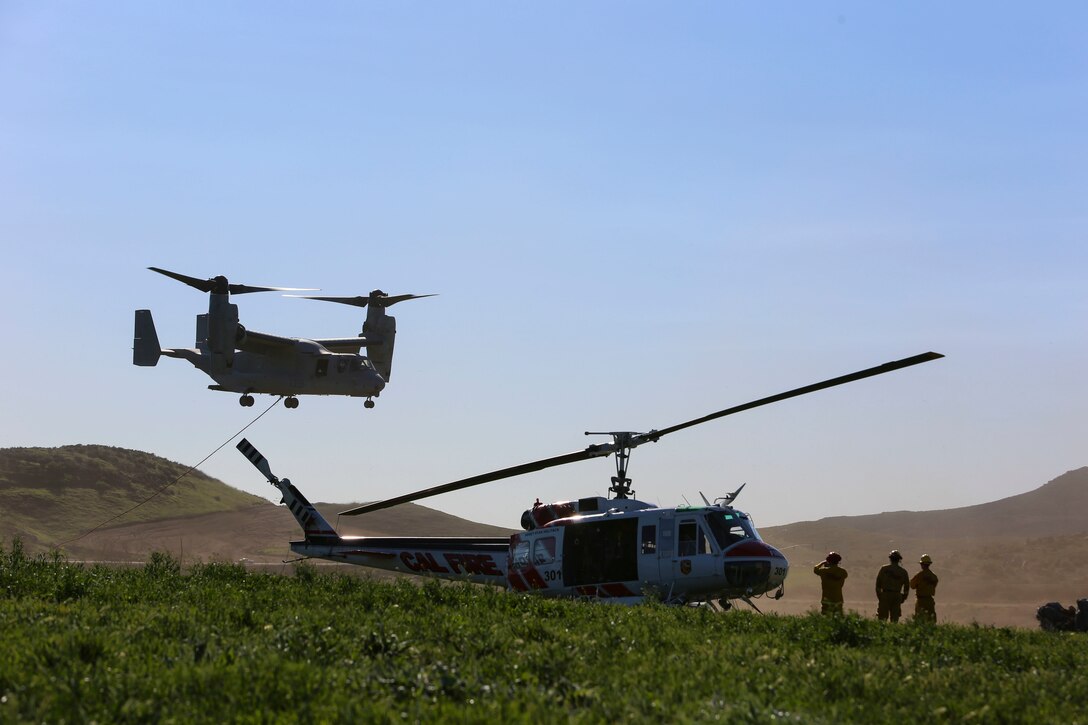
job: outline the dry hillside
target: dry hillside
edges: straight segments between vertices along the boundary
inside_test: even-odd
[[[55,448],[0,448],[0,499],[3,503],[3,514],[0,518],[0,540],[6,541],[17,534],[31,551],[55,545],[79,534],[142,502],[147,502],[124,516],[124,521],[150,521],[246,508],[262,503],[264,499],[239,491],[188,467],[145,452],[98,445],[72,445]]]
[[[19,536],[28,551],[39,552],[60,545],[69,558],[92,561],[144,561],[151,551],[166,551],[190,561],[203,560],[273,562],[292,556],[287,543],[302,534],[289,511],[262,498],[239,491],[202,473],[148,453],[106,446],[77,445],[54,448],[0,448],[0,496],[4,514],[0,519],[0,542]],[[393,510],[337,520],[337,513],[354,504],[320,504],[316,505],[343,534],[372,535],[411,534],[461,536],[492,536],[508,534],[511,530],[475,523],[417,505],[406,505]],[[113,522],[88,534],[90,530],[144,500],[144,504]]]
[[[932,568],[941,578],[937,596],[939,611],[958,620],[1034,626],[1034,608],[1047,601],[1071,602],[1088,596],[1088,467],[1073,470],[1028,493],[970,507],[926,512],[895,512],[853,517],[836,517],[763,529],[763,537],[783,550],[792,563],[787,585],[788,599],[771,608],[781,611],[796,611],[819,605],[819,581],[810,569],[832,549],[839,552],[850,575],[844,591],[849,607],[868,614],[875,610],[874,579],[891,549],[899,549],[905,557],[904,565],[912,573],[918,570],[917,557],[926,552],[936,560]]]

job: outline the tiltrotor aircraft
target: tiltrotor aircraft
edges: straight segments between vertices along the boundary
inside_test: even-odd
[[[764,405],[944,357],[928,352],[722,410],[708,415],[648,433],[606,432],[613,440],[573,452],[487,473],[350,509],[341,515],[358,515],[494,481],[583,460],[615,455],[616,472],[609,489],[614,498],[592,497],[544,505],[539,500],[520,517],[523,532],[507,537],[473,538],[340,536],[289,480],[275,478],[266,459],[244,438],[237,447],[281,494],[306,536],[289,544],[298,555],[397,571],[494,584],[513,590],[551,596],[589,597],[634,604],[650,596],[675,605],[719,601],[725,609],[733,598],[754,606],[751,599],[772,592],[775,599],[782,597],[789,564],[782,552],[762,540],[750,516],[731,506],[743,487],[703,506],[660,508],[632,498],[631,480],[625,474],[632,449],[682,429]]]
[[[223,275],[203,280],[151,266],[154,271],[210,294],[208,312],[197,316],[195,349],[161,348],[150,310],[136,310],[132,364],[139,366],[156,366],[161,355],[187,360],[214,380],[208,389],[238,393],[242,407],[253,406],[253,393],[285,396],[284,407],[298,408],[298,395],[340,395],[366,398],[364,406],[370,409],[390,378],[396,330],[395,318],[386,314],[386,309],[399,302],[433,295],[388,295],[377,289],[368,296],[344,297],[305,297],[369,308],[360,336],[326,339],[290,338],[249,330],[239,323],[238,306],[230,302],[230,295],[267,291],[312,291],[295,288],[260,287],[229,283]],[[359,352],[365,346],[368,356]]]

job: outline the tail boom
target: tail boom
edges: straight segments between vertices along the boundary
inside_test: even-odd
[[[291,550],[300,555],[398,572],[506,586],[510,537],[341,537],[295,486],[287,479],[279,479],[272,473],[269,462],[249,441],[243,438],[236,446],[280,493],[305,534],[304,540],[291,542]]]
[[[340,537],[334,544],[310,539],[290,543],[293,551],[300,555],[397,572],[454,580],[491,584],[505,587],[509,544],[509,537],[462,538],[438,537]]]

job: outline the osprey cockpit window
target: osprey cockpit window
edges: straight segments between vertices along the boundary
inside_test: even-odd
[[[723,550],[744,539],[755,538],[748,521],[735,513],[726,511],[727,512],[713,512],[706,514],[706,521],[718,544]]]

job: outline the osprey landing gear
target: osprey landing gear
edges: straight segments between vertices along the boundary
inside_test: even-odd
[[[371,409],[375,407],[375,403],[372,399],[368,397],[365,401],[363,406],[367,409]]]
[[[252,407],[255,401],[252,395],[246,393],[241,396],[239,400],[239,404],[243,407]]]
[[[285,408],[292,409],[298,408],[299,404],[298,397],[290,396],[285,399],[284,404]]]

